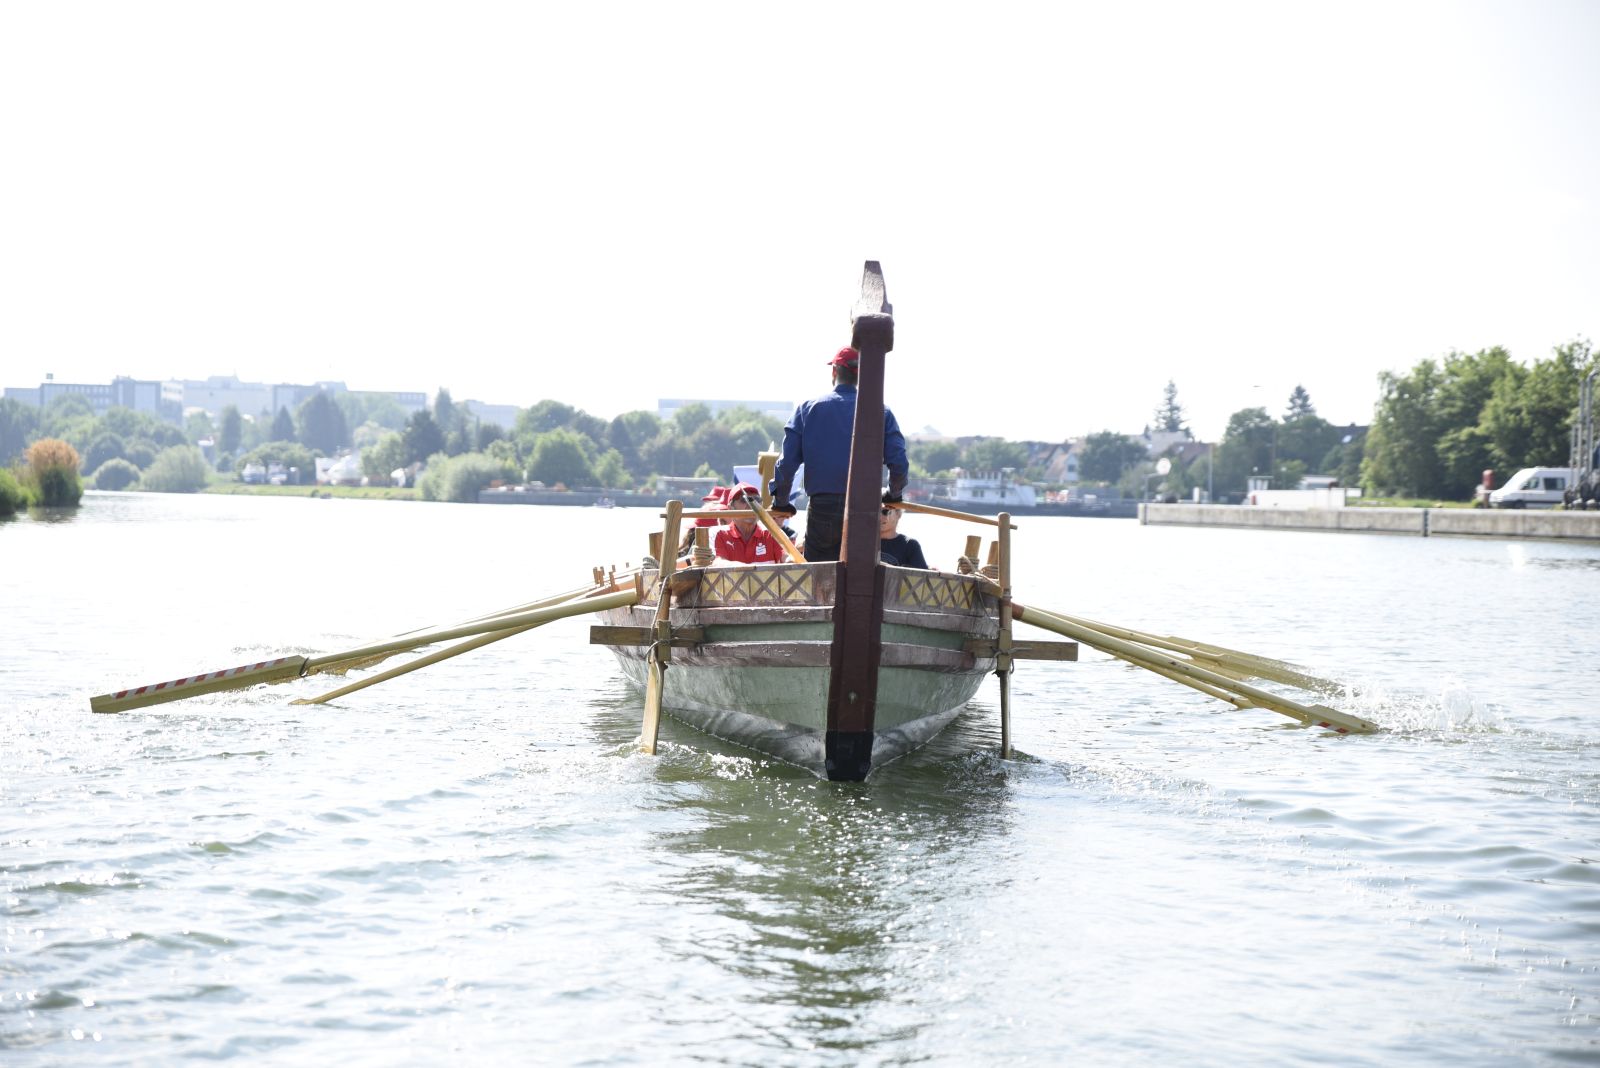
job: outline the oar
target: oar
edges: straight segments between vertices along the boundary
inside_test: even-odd
[[[1132,629],[1104,623],[1062,613],[1051,613],[1070,622],[1144,645],[1181,653],[1208,663],[1216,673],[1239,679],[1261,678],[1305,689],[1338,692],[1347,689],[1340,683],[1303,672],[1286,662],[1176,636],[1163,637]],[[994,580],[979,572],[976,577],[995,588]]]
[[[1172,636],[1162,637],[1131,629],[1060,613],[1052,613],[1066,620],[1144,645],[1184,654],[1216,665],[1213,669],[1224,675],[1262,678],[1310,690],[1340,691],[1345,688],[1338,683],[1302,672],[1284,662]]]
[[[1365,733],[1379,729],[1376,724],[1322,705],[1306,705],[1200,667],[1193,662],[1166,655],[1091,627],[1081,625],[1059,615],[1012,602],[1014,615],[1018,620],[1056,632],[1126,661],[1186,684],[1202,683],[1196,689],[1238,704],[1228,693],[1244,698],[1247,703],[1276,712],[1307,724],[1321,726],[1342,733]]]
[[[345,660],[331,660],[326,657],[317,657],[305,670],[303,675],[342,675],[365,668],[421,646],[411,646],[377,654],[361,654]],[[595,591],[595,587],[586,587],[524,604],[464,620],[450,627],[465,627],[470,624],[478,624],[544,608],[550,608]],[[438,630],[438,627],[419,627],[412,630],[403,630],[394,638],[411,638]],[[386,643],[386,638],[374,638],[359,647],[364,649],[372,644]],[[432,644],[429,640],[420,644]]]
[[[593,585],[463,620],[453,625],[461,625],[502,618],[510,615],[555,605],[596,592],[600,587]],[[320,673],[339,674],[369,666],[396,654],[391,653],[347,662],[341,661],[323,664],[307,674]],[[424,633],[436,627],[423,627],[395,634],[393,638],[401,638]],[[629,577],[631,571],[614,577],[618,578]],[[369,644],[385,639],[372,639]],[[615,589],[614,581],[609,588]]]
[[[638,594],[630,589],[585,600],[409,635],[319,657],[288,657],[115,692],[91,698],[91,710],[97,712],[119,712],[197,695],[311,674],[333,664],[407,651],[443,641],[517,628],[633,603]]]
[[[492,632],[423,656],[405,664],[313,698],[300,698],[289,703],[297,705],[323,704],[354,692],[403,675],[522,633],[543,625],[541,621],[501,631]],[[625,592],[632,597],[628,604],[637,603],[638,592],[631,588]],[[593,607],[589,611],[601,611],[602,607]]]
[[[1001,522],[996,518],[985,517],[962,511],[915,503],[902,501],[886,503],[887,507],[956,519],[984,525],[999,526]],[[1011,524],[1011,529],[1017,529],[1015,524]]]

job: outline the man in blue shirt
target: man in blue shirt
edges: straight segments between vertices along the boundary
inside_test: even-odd
[[[840,555],[845,500],[856,399],[860,353],[849,347],[840,350],[830,362],[834,382],[832,392],[799,405],[785,428],[784,441],[773,484],[772,513],[790,517],[796,512],[789,499],[798,466],[804,463],[806,487],[809,498],[804,550],[807,561],[836,561]],[[903,436],[891,411],[885,406],[883,460],[889,471],[889,486],[884,501],[900,501],[908,476],[908,460]]]

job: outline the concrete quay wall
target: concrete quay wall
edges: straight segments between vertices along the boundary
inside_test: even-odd
[[[1140,524],[1163,525],[1219,526],[1310,531],[1346,531],[1423,536],[1456,536],[1510,538],[1569,539],[1600,542],[1600,512],[1589,511],[1470,509],[1382,508],[1353,507],[1314,509],[1295,509],[1224,505],[1141,503],[1139,512]]]

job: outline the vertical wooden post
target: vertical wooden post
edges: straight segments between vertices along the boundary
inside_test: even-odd
[[[1011,592],[1010,514],[1003,512],[998,515],[1000,525],[996,549],[1000,595],[999,633],[997,643],[996,672],[999,676],[1001,695],[1001,759],[1012,759],[1010,712],[1010,676],[1013,664],[1012,649],[1012,632],[1013,612]]]
[[[860,781],[870,772],[875,725],[883,607],[884,569],[878,552],[885,433],[884,382],[886,354],[893,349],[893,319],[879,263],[868,260],[864,269],[861,296],[853,315],[852,346],[859,354],[854,415],[834,609],[825,741],[825,773],[830,780]]]
[[[665,673],[670,655],[671,626],[669,617],[671,601],[670,580],[675,570],[676,552],[672,551],[661,554],[653,641],[647,652],[647,675],[644,713],[639,751],[652,755],[656,753]],[[672,499],[667,502],[665,525],[659,536],[661,545],[675,548],[678,543],[682,508],[682,500]]]
[[[781,454],[771,451],[765,451],[758,454],[758,471],[760,478],[760,492],[762,504],[770,509],[772,501],[770,484],[772,479],[775,475],[776,465]],[[786,500],[783,504],[788,505]]]

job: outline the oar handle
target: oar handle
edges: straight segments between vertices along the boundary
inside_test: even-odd
[[[904,501],[886,503],[885,507],[955,519],[978,524],[999,527],[1001,521],[997,518],[991,518],[962,511]],[[1009,524],[1009,529],[1017,529],[1016,524]]]

